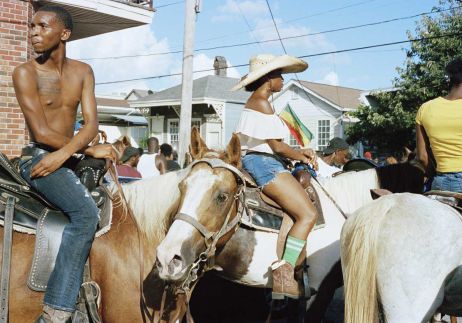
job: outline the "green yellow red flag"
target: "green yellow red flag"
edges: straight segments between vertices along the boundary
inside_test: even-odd
[[[285,122],[289,129],[291,134],[293,135],[297,142],[301,146],[306,146],[309,144],[313,137],[312,133],[308,129],[301,121],[295,113],[291,108],[289,104],[287,104],[283,111],[279,114],[280,118]]]

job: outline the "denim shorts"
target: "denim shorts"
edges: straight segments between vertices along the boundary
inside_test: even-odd
[[[276,177],[280,173],[289,172],[277,159],[266,155],[246,154],[242,159],[243,168],[250,174],[260,188],[263,189],[264,186],[272,182]]]
[[[433,179],[431,190],[437,190],[450,191],[455,192],[462,193],[462,172],[449,172],[447,173],[438,173]]]

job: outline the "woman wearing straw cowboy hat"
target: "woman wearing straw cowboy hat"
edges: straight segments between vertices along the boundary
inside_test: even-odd
[[[264,193],[276,201],[294,220],[294,224],[289,233],[286,243],[282,260],[277,261],[272,264],[273,275],[273,298],[282,298],[286,296],[293,298],[300,298],[301,292],[298,284],[294,277],[294,268],[303,249],[308,235],[315,223],[316,211],[303,188],[283,165],[280,161],[282,157],[307,163],[314,161],[315,155],[311,149],[295,150],[282,141],[288,134],[288,129],[285,124],[276,114],[268,99],[275,92],[281,92],[283,85],[282,73],[294,73],[303,71],[309,66],[305,61],[287,55],[279,56],[265,54],[253,56],[250,60],[249,73],[231,90],[238,90],[244,87],[246,91],[253,92],[248,100],[240,118],[236,131],[240,139],[244,157],[242,159],[243,167],[255,180]]]

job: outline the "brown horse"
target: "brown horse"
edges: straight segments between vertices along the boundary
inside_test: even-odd
[[[121,164],[120,159],[124,152],[125,148],[133,146],[131,144],[130,138],[128,136],[124,135],[122,136],[121,136],[116,140],[112,143],[112,145],[117,152],[118,153],[117,164]]]
[[[100,312],[103,322],[119,323],[134,322],[143,322],[140,306],[140,257],[143,257],[142,276],[145,302],[150,312],[160,308],[160,302],[163,290],[163,284],[157,277],[154,264],[156,247],[163,237],[171,220],[169,216],[176,210],[180,194],[178,184],[188,170],[170,173],[149,180],[136,182],[122,187],[129,205],[133,211],[135,218],[128,216],[119,200],[114,200],[112,227],[110,231],[95,240],[90,255],[91,273],[92,279],[98,283],[101,288],[101,301]],[[13,239],[12,257],[10,282],[9,317],[9,322],[33,322],[41,312],[43,293],[35,292],[29,289],[26,284],[31,265],[34,248],[35,236],[21,233],[14,232]],[[3,241],[3,228],[0,228],[0,245]],[[138,236],[140,238],[142,249],[140,252]]]

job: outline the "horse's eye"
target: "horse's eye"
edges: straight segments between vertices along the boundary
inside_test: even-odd
[[[222,203],[226,202],[228,198],[228,194],[226,193],[219,193],[216,198],[218,203]]]

